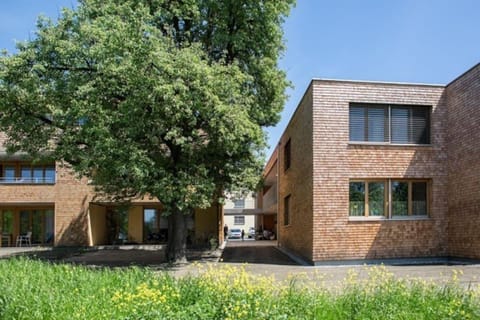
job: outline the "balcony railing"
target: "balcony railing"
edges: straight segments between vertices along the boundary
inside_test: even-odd
[[[55,178],[49,177],[42,178],[26,177],[10,177],[4,178],[6,177],[1,177],[0,180],[0,184],[55,184]]]

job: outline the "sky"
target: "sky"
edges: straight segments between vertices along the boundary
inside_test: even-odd
[[[289,98],[285,106],[280,123],[275,127],[267,128],[270,148],[266,152],[267,158],[273,150],[312,78],[323,78],[424,83],[447,84],[480,61],[480,1],[475,0],[310,0],[297,0],[297,4],[285,21],[284,26],[286,49],[279,64],[294,87],[287,91]],[[42,14],[55,19],[59,16],[62,7],[75,7],[77,2],[73,0],[0,0],[0,49],[14,50],[16,40],[22,41],[34,37],[36,19],[38,15]]]

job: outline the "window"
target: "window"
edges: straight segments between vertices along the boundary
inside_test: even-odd
[[[4,166],[3,179],[4,182],[9,183],[15,182],[15,167],[13,166]]]
[[[357,216],[364,217],[374,216],[381,217],[424,216],[428,216],[428,181],[424,180],[400,180],[385,179],[379,180],[351,181],[349,185],[349,216],[353,217]],[[389,207],[389,199],[391,199],[391,204]]]
[[[28,164],[23,164],[19,166],[12,164],[13,165],[7,164],[9,165],[3,165],[3,174],[1,182],[6,183],[20,183],[47,184],[51,184],[55,183],[56,174],[54,165],[50,165],[46,166],[40,165],[32,166]],[[19,168],[19,170],[15,168]]]
[[[290,224],[290,195],[288,195],[288,196],[284,198],[284,225],[286,226]]]
[[[233,201],[234,203],[234,208],[245,208],[245,199],[237,199]]]
[[[151,243],[157,243],[166,242],[168,239],[168,223],[167,218],[162,216],[158,209],[152,208],[144,208],[144,228],[143,237],[144,242]]]
[[[234,216],[234,225],[245,225],[245,216]]]
[[[290,167],[291,163],[291,145],[290,138],[285,145],[284,148],[284,170],[286,170]]]
[[[401,144],[430,144],[430,107],[424,106],[383,105],[367,104],[351,104],[349,111],[349,139],[353,142],[367,142]]]
[[[350,189],[349,193],[350,203],[349,216],[385,216],[385,189],[385,181],[355,181],[350,183]]]

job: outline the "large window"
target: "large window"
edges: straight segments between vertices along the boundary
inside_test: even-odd
[[[8,183],[41,184],[51,184],[55,183],[56,175],[55,168],[55,164],[47,165],[33,165],[21,163],[13,163],[11,164],[0,164],[0,172],[1,176],[0,183]]]
[[[28,232],[32,232],[32,243],[45,244],[52,244],[54,239],[54,209],[26,209],[24,210],[20,210],[19,214],[20,220],[19,230],[20,234],[25,234]]]
[[[349,111],[349,138],[351,142],[366,142],[381,143],[404,144],[430,144],[430,107],[426,106],[383,105],[369,104],[355,104],[351,103]]]
[[[356,217],[383,217],[387,218],[407,216],[428,216],[428,180],[406,180],[384,179],[382,180],[366,180],[350,181],[349,188],[349,216]]]

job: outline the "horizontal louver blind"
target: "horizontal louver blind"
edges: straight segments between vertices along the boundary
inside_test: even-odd
[[[405,144],[409,143],[409,108],[403,107],[395,107],[391,109],[391,143],[398,143]]]
[[[368,142],[384,142],[388,141],[388,129],[386,126],[388,115],[387,113],[388,109],[384,107],[368,107],[368,111],[367,115],[368,119],[367,123],[368,127]]]
[[[400,106],[378,105],[350,105],[349,114],[349,135],[350,141],[369,142],[388,142],[396,144],[430,144],[430,108],[423,106]]]
[[[349,112],[349,129],[350,135],[349,137],[350,141],[366,141],[365,133],[366,129],[366,108],[364,107],[351,106]]]
[[[429,113],[429,109],[424,107],[420,107],[416,108],[412,107],[411,112],[411,143],[420,144],[428,144],[430,141]]]

